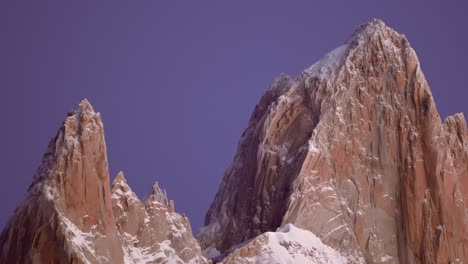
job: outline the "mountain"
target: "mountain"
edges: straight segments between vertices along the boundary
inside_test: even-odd
[[[468,263],[468,130],[463,114],[456,114],[441,120],[416,54],[405,37],[378,20],[372,20],[358,28],[345,43],[305,70],[295,79],[282,75],[277,78],[258,103],[241,138],[233,161],[227,170],[197,238],[193,236],[188,218],[176,212],[174,203],[158,183],[154,183],[147,197],[140,201],[121,171],[110,184],[104,131],[100,114],[95,112],[87,99],[83,100],[76,111],[70,113],[49,146],[24,198],[0,235],[0,263],[202,263],[246,264],[251,263],[302,263],[325,264],[386,263],[399,264]]]
[[[188,218],[179,214],[174,212],[174,202],[167,199],[166,192],[159,187],[158,183],[153,184],[153,189],[144,204],[139,200],[127,183],[122,172],[120,172],[112,183],[112,201],[115,218],[119,233],[120,240],[124,249],[125,263],[208,263],[208,261],[201,256],[201,250],[199,244],[193,236],[190,224]]]
[[[468,131],[463,113],[450,116],[442,122],[415,52],[405,37],[387,26],[381,20],[372,20],[358,28],[347,41],[293,79],[284,75],[279,76],[257,105],[241,138],[233,161],[226,171],[219,189],[209,210],[198,238],[206,256],[225,263],[256,263],[260,260],[275,263],[468,263]],[[302,261],[293,257],[299,254]],[[300,242],[309,239],[315,242]]]
[[[83,100],[80,104],[78,110],[69,114],[55,137],[50,143],[41,165],[36,172],[24,200],[16,210],[0,236],[0,263],[209,263],[202,257],[200,248],[193,235],[187,218],[174,212],[174,203],[168,200],[165,193],[156,184],[144,205],[131,190],[121,172],[110,187],[110,183],[103,126],[100,114],[95,112],[87,100]]]

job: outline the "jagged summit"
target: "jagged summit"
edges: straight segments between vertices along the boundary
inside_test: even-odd
[[[87,99],[83,99],[79,104],[77,109],[69,113],[63,122],[56,135],[49,143],[47,150],[43,157],[41,164],[34,174],[33,180],[28,190],[32,191],[37,184],[50,176],[49,172],[54,169],[52,167],[58,156],[61,151],[71,151],[76,148],[80,148],[79,143],[81,139],[80,138],[83,134],[83,139],[87,138],[85,141],[89,140],[89,137],[99,138],[98,141],[103,141],[103,126],[100,114],[95,112],[91,104]]]
[[[404,37],[404,35],[399,33],[393,29],[391,27],[387,26],[385,22],[379,19],[373,19],[361,25],[356,29],[346,41],[346,43],[350,44],[354,42],[364,41],[368,41],[376,36],[380,36],[384,37],[389,36]]]
[[[360,26],[359,26],[343,44],[325,55],[324,57],[305,70],[300,74],[300,78],[317,77],[320,79],[332,79],[340,71],[343,66],[348,67],[353,67],[358,57],[353,53],[357,53],[370,50],[371,48],[381,52],[383,57],[385,58],[387,53],[394,53],[389,55],[395,55],[402,49],[412,51],[412,48],[404,35],[397,32],[393,29],[389,27],[380,19],[374,19]],[[416,56],[413,50],[416,61],[415,63],[419,64]]]
[[[122,182],[126,183],[126,179],[125,178],[124,173],[123,171],[119,171],[117,175],[114,179],[113,181],[113,185],[119,182]]]
[[[84,98],[79,104],[78,112],[82,113],[85,112],[94,112],[94,110],[91,104],[88,100],[89,99]]]
[[[173,203],[168,205],[152,204],[145,207],[128,185],[123,172],[119,172],[114,180],[111,189],[103,125],[100,114],[95,112],[88,100],[84,99],[75,111],[69,113],[55,137],[51,142],[24,200],[17,209],[0,236],[0,263],[159,263],[163,262],[178,263],[207,263],[201,255],[201,251],[192,233],[188,219],[174,212]]]
[[[169,202],[167,196],[166,190],[161,188],[160,187],[158,182],[155,182],[152,187],[152,192],[151,190],[150,196],[154,196],[153,200],[154,200],[166,206],[170,205],[169,204]]]
[[[37,261],[45,263],[64,263],[85,261],[98,262],[107,259],[115,263],[123,263],[123,252],[117,237],[115,223],[112,212],[106,149],[103,126],[100,115],[95,113],[91,105],[86,99],[79,104],[79,108],[66,118],[55,137],[51,142],[44,156],[42,164],[37,171],[23,203],[19,206],[0,237],[0,243],[3,247],[0,253],[0,263],[29,263]],[[88,247],[91,243],[99,246],[95,248]],[[23,234],[12,240],[18,234]]]
[[[468,263],[468,131],[463,113],[450,116],[442,123],[415,53],[404,36],[394,31],[379,20],[373,20],[357,29],[347,42],[307,69],[296,80],[284,75],[279,76],[261,98],[240,140],[236,154],[206,215],[205,223],[196,242],[187,217],[175,212],[173,200],[168,201],[166,192],[156,182],[144,204],[133,192],[123,172],[119,172],[110,186],[104,131],[100,116],[86,99],[65,120],[49,147],[22,204],[18,207],[0,237],[0,263],[210,263],[201,254],[225,264],[278,263],[393,263]]]
[[[265,254],[269,238],[262,234],[289,224],[311,232],[325,244],[335,249],[350,263],[465,263],[468,259],[468,244],[465,239],[468,234],[468,183],[468,145],[466,123],[462,115],[451,116],[442,124],[416,54],[404,36],[385,25],[381,20],[372,20],[358,28],[345,43],[308,68],[295,80],[281,75],[260,100],[240,141],[233,162],[226,171],[219,189],[205,219],[205,224],[198,237],[205,252],[220,252],[218,259],[226,256],[232,248],[238,248],[237,260]],[[236,263],[252,263],[247,260]]]

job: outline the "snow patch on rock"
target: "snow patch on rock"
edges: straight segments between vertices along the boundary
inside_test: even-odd
[[[261,235],[243,247],[236,250],[233,254],[234,257],[237,251],[247,250],[251,247],[255,247],[256,244],[261,247],[255,256],[242,259],[241,263],[275,263],[280,264],[303,263],[328,264],[345,264],[349,261],[338,252],[332,248],[324,244],[316,235],[309,231],[297,227],[292,224],[287,224],[275,232],[267,232]],[[263,240],[267,242],[258,244],[257,240]]]
[[[215,258],[221,254],[221,252],[220,252],[214,247],[210,247],[206,248],[203,252],[203,256],[204,256],[209,259],[211,259]]]
[[[344,59],[347,54],[349,44],[345,44],[340,46],[327,54],[319,61],[315,63],[304,71],[303,73],[308,76],[313,76],[321,78],[319,79],[324,79],[336,72],[340,65],[342,65]]]

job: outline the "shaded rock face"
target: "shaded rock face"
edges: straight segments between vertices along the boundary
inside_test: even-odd
[[[129,238],[137,237],[143,226],[150,226],[156,230],[160,221],[165,223],[164,229],[175,229],[182,225],[186,230],[176,242],[163,244],[165,252],[172,252],[174,256],[158,255],[158,263],[170,262],[183,263],[191,259],[193,263],[205,263],[199,247],[192,235],[188,220],[168,209],[169,205],[164,205],[165,211],[171,211],[170,217],[180,221],[167,222],[165,214],[151,215],[126,184],[122,173],[116,178],[112,192],[110,188],[105,139],[100,114],[95,112],[87,100],[83,100],[80,104],[78,110],[69,114],[56,136],[51,142],[40,166],[35,175],[23,202],[16,210],[0,236],[0,263],[157,263],[133,258],[128,253]],[[167,240],[167,235],[154,232],[146,235],[148,238],[139,242],[131,241],[132,245],[144,245],[146,249],[161,246],[155,242]],[[125,199],[125,207],[119,205],[123,198],[118,196],[123,193],[131,194]],[[183,246],[192,248],[181,253]]]
[[[465,118],[460,114],[449,117],[442,123],[436,109],[431,92],[422,72],[418,59],[406,38],[388,27],[381,20],[374,20],[358,28],[346,42],[309,68],[294,80],[286,76],[280,76],[259,102],[241,139],[234,160],[226,172],[218,192],[206,216],[206,225],[198,236],[202,248],[224,252],[235,245],[252,239],[261,241],[261,234],[289,223],[311,232],[347,258],[348,263],[468,263],[468,243],[466,239],[468,224],[468,140]]]

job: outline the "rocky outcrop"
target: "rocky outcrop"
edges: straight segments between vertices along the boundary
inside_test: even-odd
[[[468,263],[468,131],[464,115],[458,114],[441,121],[417,57],[406,38],[388,27],[381,20],[374,20],[357,29],[347,41],[294,79],[282,74],[260,100],[240,141],[236,156],[225,174],[219,190],[206,216],[206,226],[202,228],[198,238],[206,256],[225,263],[400,263],[404,264],[443,263]],[[77,111],[69,114],[56,136],[51,142],[22,204],[18,207],[0,236],[0,263],[210,263],[203,256],[186,217],[175,212],[174,202],[167,199],[167,193],[155,183],[148,197],[140,202],[121,171],[110,186],[103,126],[99,113],[95,113],[88,100],[82,100]]]
[[[263,234],[290,223],[311,232],[346,258],[348,263],[468,263],[467,229],[468,225],[468,138],[465,120],[461,114],[450,117],[442,124],[436,109],[431,92],[422,72],[417,56],[405,37],[388,27],[381,20],[374,20],[357,29],[347,41],[294,79],[281,75],[260,100],[241,139],[234,160],[226,172],[218,192],[206,216],[205,225],[198,237],[205,252],[225,252],[252,239],[261,243]],[[224,263],[232,263],[228,256]]]
[[[174,212],[174,201],[168,201],[165,190],[162,190],[156,182],[153,186],[153,189],[145,204],[142,203],[128,185],[121,171],[112,183],[112,203],[120,238],[123,245],[126,263],[209,263],[202,255],[200,247],[193,236],[188,218],[179,214]]]
[[[0,257],[0,263],[84,263],[88,262],[95,263],[111,262],[116,263],[123,263],[123,252],[118,239],[116,227],[112,211],[108,169],[103,127],[99,113],[95,113],[88,101],[84,100],[80,103],[78,111],[69,114],[56,136],[50,143],[42,164],[37,171],[24,201],[16,210],[0,237],[1,248]]]
[[[122,173],[117,176],[111,192],[103,125],[99,113],[95,113],[92,107],[86,99],[80,103],[78,110],[69,114],[56,136],[51,142],[40,166],[35,175],[23,202],[16,210],[0,236],[0,263],[180,263],[205,263],[198,245],[192,235],[188,219],[175,213],[173,209],[173,203],[163,204],[152,195],[146,205],[142,204],[127,184]],[[129,253],[129,248],[135,249],[149,259],[141,259]]]

